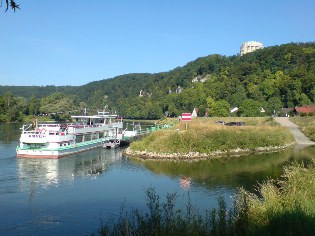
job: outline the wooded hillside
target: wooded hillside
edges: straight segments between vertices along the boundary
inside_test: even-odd
[[[110,109],[116,111],[124,117],[132,118],[153,119],[162,118],[166,113],[170,116],[176,116],[184,112],[191,112],[195,106],[199,109],[199,115],[220,116],[238,115],[243,116],[261,116],[270,115],[284,107],[293,107],[315,103],[315,43],[292,43],[283,45],[265,48],[242,56],[231,56],[211,55],[199,58],[182,67],[167,72],[152,74],[143,73],[122,75],[114,78],[92,82],[79,87],[65,86],[60,87],[54,86],[38,87],[0,86],[0,115],[9,109],[5,100],[9,95],[13,98],[18,100],[23,98],[24,109],[18,109],[26,114],[30,113],[29,107],[32,100],[37,102],[38,109],[31,112],[50,113],[51,109],[70,110],[77,110],[85,106],[96,109],[106,106]],[[237,113],[230,114],[229,110],[234,107],[240,108]],[[65,109],[60,106],[70,103]],[[55,92],[63,94],[56,96]],[[262,107],[265,113],[261,113]],[[48,98],[53,95],[53,99]]]

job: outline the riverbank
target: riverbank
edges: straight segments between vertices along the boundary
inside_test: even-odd
[[[286,145],[281,146],[269,147],[259,147],[255,149],[241,149],[241,148],[224,151],[220,151],[220,150],[208,153],[191,152],[187,153],[161,153],[145,151],[139,151],[133,150],[129,147],[124,150],[124,154],[131,157],[138,158],[145,160],[157,160],[180,161],[193,161],[206,160],[214,158],[225,157],[234,157],[247,155],[255,153],[255,154],[264,153],[268,153],[281,151],[293,146],[294,142]]]
[[[222,125],[217,122],[219,118],[197,118],[188,123],[188,130],[185,129],[186,124],[183,122],[179,123],[174,127],[170,129],[157,131],[144,138],[143,140],[132,143],[125,151],[126,155],[143,159],[166,160],[182,160],[189,161],[215,158],[225,156],[236,156],[247,155],[251,153],[272,152],[282,150],[292,146],[295,142],[293,135],[287,128],[281,126],[271,118],[220,118],[220,121],[229,122],[244,122],[246,126],[230,126]]]

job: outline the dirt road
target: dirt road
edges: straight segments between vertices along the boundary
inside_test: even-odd
[[[293,135],[294,135],[295,141],[296,139],[297,144],[304,145],[315,145],[315,142],[312,141],[302,133],[297,125],[290,121],[288,117],[276,117],[275,120],[283,126],[288,127]]]

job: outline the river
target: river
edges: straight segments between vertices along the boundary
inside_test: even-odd
[[[123,155],[121,147],[113,150],[103,149],[97,149],[57,160],[51,159],[17,159],[15,149],[18,144],[21,124],[0,124],[0,236],[29,235],[88,235],[96,233],[102,221],[106,222],[110,219],[114,219],[118,217],[122,207],[144,209],[146,204],[145,191],[149,188],[154,188],[163,201],[167,193],[177,193],[177,207],[185,208],[189,197],[194,206],[199,209],[217,207],[217,198],[222,195],[231,207],[233,197],[240,186],[251,191],[257,183],[272,178],[277,178],[283,173],[283,166],[295,161],[308,161],[315,153],[315,146],[302,149],[292,149],[277,153],[246,156],[188,163],[183,163],[144,161],[133,160]]]

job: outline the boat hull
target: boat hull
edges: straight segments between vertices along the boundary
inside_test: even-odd
[[[56,159],[64,157],[83,152],[93,149],[98,148],[102,146],[102,140],[94,140],[92,141],[78,144],[74,145],[69,145],[69,146],[56,149],[25,149],[17,147],[17,157],[22,158],[47,158]]]

